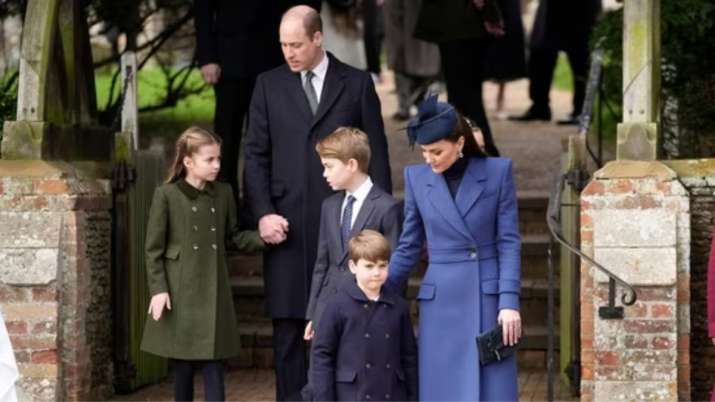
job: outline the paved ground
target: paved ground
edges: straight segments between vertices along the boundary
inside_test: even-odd
[[[558,169],[562,139],[576,131],[573,126],[562,127],[552,123],[519,124],[490,117],[497,145],[504,156],[511,157],[514,161],[515,174],[518,191],[548,191],[552,180]],[[384,84],[378,86],[378,93],[382,101],[396,193],[400,193],[403,189],[402,170],[406,164],[422,162],[419,150],[410,150],[404,130],[405,123],[392,121],[389,116],[396,110],[396,100],[392,91],[391,76],[386,74]],[[273,401],[274,391],[274,380],[272,370],[234,370],[227,374],[226,383],[227,399],[238,401]],[[543,366],[543,355],[538,354],[526,358],[530,361],[520,361],[519,387],[521,401],[540,401],[546,399],[546,372],[531,368]],[[173,395],[171,379],[159,384],[144,388],[130,395],[118,395],[112,400],[117,401],[129,400],[140,401],[171,400]],[[506,99],[507,111],[512,114],[522,113],[529,105],[527,81],[523,80],[512,83],[508,86]],[[570,112],[570,94],[552,90],[552,106],[554,118],[559,118]],[[494,103],[496,87],[485,83],[484,92],[485,102],[490,110]],[[201,400],[203,393],[200,377],[196,379],[197,400]],[[563,390],[557,390],[557,400],[573,399]]]
[[[226,379],[226,396],[228,401],[274,401],[274,380],[272,370],[236,370],[228,373]],[[541,371],[530,371],[522,370],[519,375],[520,401],[546,401],[546,374]],[[169,380],[161,384],[144,388],[130,395],[118,395],[111,401],[168,401],[173,400],[172,384]],[[195,381],[195,401],[203,400],[203,387],[201,378],[197,377]],[[565,391],[557,389],[556,400],[562,401],[567,400],[573,401],[577,399],[569,397]]]

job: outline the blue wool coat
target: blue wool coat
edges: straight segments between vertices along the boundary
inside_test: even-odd
[[[353,280],[330,299],[317,327],[312,350],[310,381],[314,401],[414,401],[417,397],[417,350],[408,307],[404,300],[384,287],[377,302],[369,301]]]
[[[392,287],[401,287],[418,261],[422,244],[427,240],[429,264],[417,297],[420,303],[420,315],[418,341],[419,355],[420,401],[516,401],[518,397],[516,361],[514,357],[485,366],[479,364],[475,338],[478,334],[497,325],[497,316],[500,309],[519,309],[520,277],[520,243],[516,197],[510,160],[502,158],[473,158],[469,162],[455,197],[451,196],[444,177],[434,173],[428,165],[409,166],[405,170],[405,219],[399,245],[391,257],[389,282]]]

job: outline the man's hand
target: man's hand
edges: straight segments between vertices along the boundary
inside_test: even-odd
[[[484,23],[485,29],[487,33],[494,37],[498,38],[504,36],[505,32],[504,30],[503,23],[499,22],[499,23],[489,21],[485,21]]]
[[[312,325],[312,321],[309,321],[306,326],[305,328],[303,340],[309,341],[313,338],[315,333],[313,328]]]
[[[259,219],[259,235],[267,244],[278,244],[282,242],[286,239],[289,227],[288,222],[284,217],[276,214],[268,214]]]
[[[148,310],[148,314],[151,314],[153,319],[157,322],[161,317],[165,306],[167,310],[171,310],[171,303],[169,294],[167,292],[163,292],[155,295],[151,298],[150,305]]]
[[[499,311],[497,321],[503,328],[503,341],[504,345],[513,346],[518,342],[522,334],[521,320],[519,311],[511,309],[503,309]]]
[[[221,74],[221,68],[218,64],[214,63],[210,63],[202,66],[201,69],[201,74],[204,81],[208,84],[213,85],[217,84],[220,78]]]

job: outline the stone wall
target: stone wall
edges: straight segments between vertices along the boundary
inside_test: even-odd
[[[599,308],[608,304],[608,278],[589,264],[583,262],[581,284],[582,400],[690,400],[690,296],[689,292],[690,208],[687,191],[677,179],[675,172],[658,162],[617,161],[610,163],[597,173],[581,194],[581,228],[582,250],[636,288],[638,300],[634,305],[624,307],[624,319],[604,319],[599,316]],[[623,290],[619,286],[616,303],[620,307]]]
[[[698,369],[691,370],[692,400],[709,400],[711,391],[715,383],[715,348],[708,336],[707,327],[706,283],[707,279],[707,265],[709,256],[715,213],[715,158],[705,160],[671,161],[665,163],[678,173],[680,180],[690,193],[691,225],[691,257],[690,261],[691,283],[691,313],[690,317],[691,329],[691,342],[690,346],[691,366]]]
[[[65,163],[51,163],[39,161],[0,161],[0,309],[6,321],[20,371],[18,387],[20,400],[100,400],[112,395],[112,327],[110,279],[111,271],[111,194],[107,180],[86,179],[81,171]]]

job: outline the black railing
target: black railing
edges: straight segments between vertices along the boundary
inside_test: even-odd
[[[554,401],[554,377],[555,373],[554,354],[555,323],[554,314],[554,279],[555,275],[553,251],[556,241],[568,251],[573,259],[571,266],[575,269],[574,277],[578,278],[579,270],[581,260],[585,261],[609,277],[608,305],[599,307],[599,317],[603,319],[621,319],[625,316],[623,306],[616,306],[616,285],[620,285],[625,290],[621,297],[622,305],[633,305],[637,298],[636,290],[631,285],[584,253],[579,246],[566,239],[561,229],[561,211],[563,207],[576,208],[575,217],[580,216],[580,202],[566,204],[561,201],[565,183],[578,192],[582,191],[590,176],[584,168],[572,168],[565,173],[560,175],[550,195],[546,218],[551,237],[547,254],[548,262],[547,324],[548,328],[547,347],[547,397],[549,401]],[[599,169],[603,164],[603,126],[601,117],[604,103],[611,114],[616,115],[605,99],[603,88],[603,50],[597,49],[591,55],[591,64],[582,114],[579,118],[578,134],[582,137],[584,148]],[[580,380],[580,361],[579,357],[580,343],[579,339],[573,339],[572,347],[573,358],[564,370],[571,381],[572,394],[578,395]],[[597,135],[597,150],[590,149],[588,132],[590,131],[596,99],[598,124]],[[572,322],[578,327],[580,322],[579,309],[575,308],[572,312]],[[574,285],[574,294],[577,298],[580,290],[577,278]],[[578,233],[580,219],[575,219],[574,224]],[[577,338],[580,331],[575,331]]]

